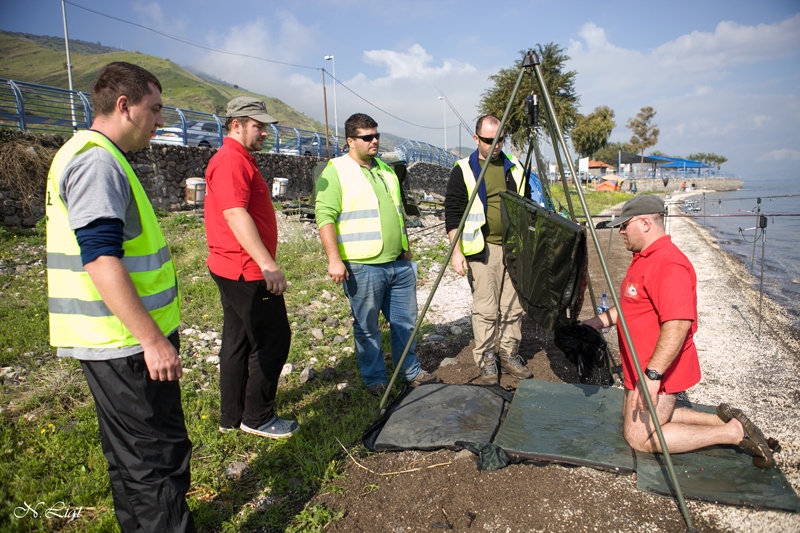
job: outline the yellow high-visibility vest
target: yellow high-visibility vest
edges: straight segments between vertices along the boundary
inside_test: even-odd
[[[486,224],[485,209],[480,196],[476,196],[467,217],[461,237],[461,243],[462,253],[466,256],[474,255],[483,251],[485,245],[483,233],[481,228]],[[472,171],[468,157],[457,161],[456,165],[460,165],[467,192],[467,199],[471,196],[476,186],[477,178]],[[525,186],[522,166],[513,155],[504,154],[514,165],[511,169],[511,173],[516,185],[517,194],[524,195]]]
[[[337,171],[342,193],[341,205],[342,209],[335,223],[339,251],[342,261],[350,261],[375,257],[381,252],[383,245],[379,203],[371,184],[364,174],[360,165],[347,154],[333,159],[329,162]],[[409,249],[404,219],[404,212],[399,181],[393,170],[379,159],[374,160],[382,174],[396,208],[401,229],[403,251]]]
[[[67,209],[60,195],[60,181],[68,163],[76,155],[92,147],[108,150],[126,171],[143,229],[138,236],[123,242],[124,255],[121,261],[128,271],[145,308],[165,335],[177,329],[180,323],[180,304],[176,272],[171,255],[149,199],[130,165],[116,146],[102,134],[91,131],[79,131],[57,153],[49,171],[46,190],[47,266],[51,345],[63,347],[112,348],[136,345],[140,343],[105,304],[81,262],[80,249],[74,231],[70,229]]]

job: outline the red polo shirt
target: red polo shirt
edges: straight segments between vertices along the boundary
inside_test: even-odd
[[[693,341],[693,336],[697,329],[697,310],[696,277],[691,261],[672,243],[670,236],[663,236],[641,252],[635,254],[620,289],[620,304],[630,330],[638,358],[644,372],[656,346],[662,323],[672,320],[692,320],[691,327],[677,357],[665,372],[661,392],[672,394],[684,391],[698,383],[701,377],[697,351]],[[637,378],[631,356],[620,327],[618,333],[625,388],[634,389]]]
[[[277,246],[277,223],[268,185],[257,167],[255,158],[235,139],[225,136],[222,146],[209,162],[206,174],[206,190],[204,216],[209,254],[206,264],[213,273],[227,279],[238,280],[242,275],[247,282],[264,279],[259,266],[239,244],[223,215],[224,210],[237,207],[244,207],[252,218],[262,241],[274,259]]]

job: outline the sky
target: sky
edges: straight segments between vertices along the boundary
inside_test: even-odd
[[[357,111],[369,114],[379,123],[379,130],[445,147],[452,148],[459,140],[458,114],[473,128],[481,95],[492,87],[489,77],[521,57],[520,51],[552,42],[564,48],[570,58],[565,69],[575,70],[580,113],[587,114],[603,104],[614,109],[616,124],[609,141],[627,142],[632,134],[625,124],[644,106],[652,106],[657,112],[654,122],[662,132],[654,149],[675,157],[709,151],[729,158],[722,168],[747,180],[800,177],[800,3],[796,0],[724,0],[653,2],[573,0],[569,2],[498,0],[491,2],[460,0],[392,1],[312,0],[281,2],[258,0],[71,0],[66,9],[69,37],[167,58],[255,92],[280,99],[324,124],[322,69],[326,69],[328,113],[332,131],[336,114],[341,135],[346,118]],[[63,37],[62,3],[58,0],[0,0],[0,29]],[[148,30],[140,26],[207,47],[232,53],[226,54],[185,44]],[[465,127],[460,128],[461,146],[475,146]],[[137,26],[98,15],[76,5],[133,23]],[[338,80],[334,97],[330,74]],[[438,96],[445,95],[452,109]]]

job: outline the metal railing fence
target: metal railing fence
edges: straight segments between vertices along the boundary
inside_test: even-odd
[[[12,128],[42,133],[70,135],[75,131],[89,128],[92,122],[93,110],[89,94],[83,92],[8,79],[0,78],[0,128]],[[162,111],[165,126],[152,138],[152,144],[220,147],[224,136],[225,116],[165,106]],[[328,135],[327,142],[325,133],[271,124],[262,151],[290,155],[305,155],[327,158],[341,156],[344,139],[333,134]],[[425,142],[409,140],[394,148],[397,157],[410,163],[420,161],[451,167],[456,163],[458,157],[451,153]]]

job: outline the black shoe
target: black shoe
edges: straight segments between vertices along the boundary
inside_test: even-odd
[[[368,392],[373,396],[377,398],[381,398],[387,390],[388,384],[387,382],[381,382],[368,386],[367,387]]]

